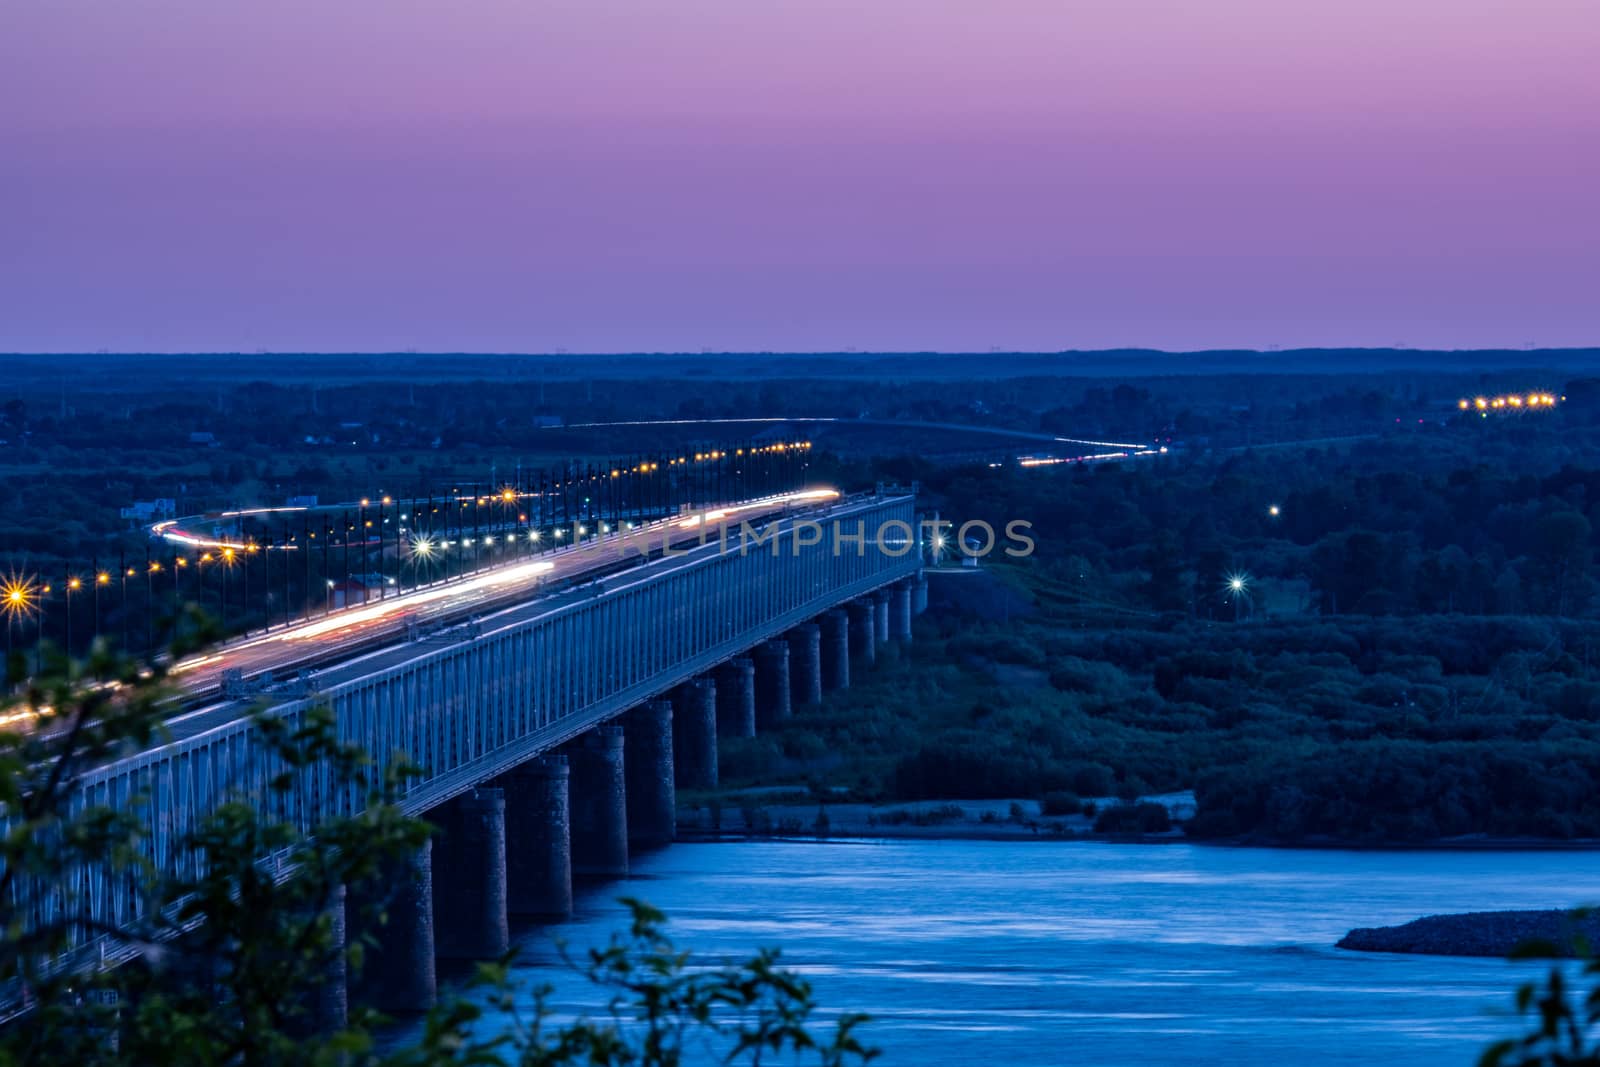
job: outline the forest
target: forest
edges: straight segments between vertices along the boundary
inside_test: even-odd
[[[1041,469],[940,466],[903,458],[880,460],[880,474],[919,479],[927,501],[949,519],[1031,520],[1039,551],[1026,561],[982,561],[983,577],[932,576],[933,607],[910,650],[889,649],[876,668],[777,735],[730,745],[726,760],[732,783],[792,781],[872,799],[1084,796],[1105,798],[1194,789],[1199,813],[1186,830],[1195,837],[1297,843],[1600,838],[1600,623],[1596,615],[1595,530],[1600,521],[1600,473],[1511,428],[1470,438],[1447,435]]]
[[[938,364],[874,379],[844,359],[838,377],[781,378],[784,364],[720,363],[719,374],[630,381],[607,362],[586,379],[565,368],[419,383],[384,378],[379,364],[342,376],[267,382],[220,370],[197,387],[131,375],[72,390],[43,372],[0,394],[0,473],[10,506],[0,516],[0,554],[10,571],[69,577],[88,559],[143,559],[148,534],[116,509],[139,498],[174,497],[179,514],[319,494],[325,501],[504,482],[536,466],[802,431],[815,443],[795,477],[848,489],[916,483],[923,508],[950,521],[1029,522],[1038,551],[1024,561],[985,560],[974,579],[933,576],[934,603],[909,650],[892,649],[853,686],[774,733],[724,745],[728,786],[804,785],[868,799],[1026,797],[1053,803],[1194,789],[1199,813],[1185,831],[1213,839],[1381,842],[1468,838],[1600,838],[1600,669],[1593,663],[1600,620],[1595,545],[1600,517],[1600,381],[1547,353],[1494,363],[1419,357],[1415,366],[1336,373],[1325,360],[1286,357],[1268,373],[1217,363],[1196,374],[1146,365],[1126,377],[1047,374],[1048,362],[996,359],[1028,376],[937,377]],[[1532,409],[1477,408],[1472,399],[1518,388],[1561,399]],[[147,576],[118,588],[130,613],[162,590]],[[1094,461],[1067,462],[1099,441],[1139,443]],[[704,419],[774,419],[730,426]]]

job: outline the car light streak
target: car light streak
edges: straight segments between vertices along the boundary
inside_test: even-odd
[[[439,588],[419,591],[402,598],[381,601],[374,605],[340,612],[325,619],[301,625],[272,638],[280,642],[313,640],[327,634],[372,622],[392,615],[396,615],[437,600],[493,590],[523,582],[553,570],[555,565],[550,561],[538,561],[508,567]]]

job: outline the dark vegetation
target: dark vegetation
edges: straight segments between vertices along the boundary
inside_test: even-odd
[[[1079,630],[1045,600],[1035,617],[1003,624],[934,616],[919,628],[914,648],[884,656],[878,669],[777,733],[724,747],[724,778],[730,784],[815,778],[882,799],[1038,797],[1062,814],[1071,813],[1064,792],[1087,798],[1123,797],[1193,787],[1199,804],[1193,835],[1281,840],[1415,841],[1470,834],[1566,838],[1600,836],[1600,722],[1596,722],[1596,668],[1581,661],[1584,642],[1600,642],[1600,625],[1524,618],[1318,619],[1216,623],[1181,620],[1158,626]]]
[[[853,689],[780,732],[726,748],[729,784],[823,783],[874,798],[1052,797],[1130,802],[1153,792],[1194,788],[1200,806],[1190,834],[1275,840],[1415,841],[1474,834],[1567,839],[1600,835],[1600,629],[1595,552],[1600,500],[1600,387],[1573,353],[1539,354],[1541,371],[1506,353],[1492,359],[1417,353],[1339,376],[1321,355],[1248,359],[1205,357],[1206,376],[1068,377],[1105,368],[1073,357],[1001,357],[984,364],[1016,369],[951,383],[924,366],[840,356],[804,380],[784,376],[785,363],[729,363],[714,383],[690,359],[459,363],[430,383],[395,380],[428,363],[413,357],[288,362],[282,381],[250,381],[249,360],[193,367],[189,384],[116,364],[90,384],[25,363],[0,411],[0,465],[11,505],[0,516],[4,564],[61,576],[65,560],[144,543],[113,508],[136,497],[178,496],[180,509],[275,502],[300,491],[335,499],[510,470],[561,455],[605,455],[675,444],[714,432],[701,427],[543,429],[534,418],[556,415],[568,424],[626,418],[826,415],[1016,429],[1095,439],[1168,442],[1167,456],[1041,468],[1015,465],[1018,453],[1074,450],[929,428],[900,431],[873,424],[814,424],[813,480],[855,489],[880,481],[921,482],[924,503],[953,519],[1031,520],[1036,555],[989,571],[996,579],[948,587],[906,659],[893,651]],[[1555,409],[1485,417],[1457,410],[1457,397],[1515,389],[1566,395]],[[646,365],[664,370],[646,389],[627,377]],[[871,366],[898,367],[896,381],[864,373]],[[1096,814],[1109,827],[1138,813]],[[192,432],[212,433],[216,445],[189,443]]]
[[[1593,432],[1594,410],[1573,406],[1544,416],[1477,423],[1437,433],[1327,447],[1214,453],[1093,467],[994,469],[888,459],[880,470],[922,482],[926,499],[951,518],[1032,519],[1039,550],[1031,559],[989,566],[989,580],[934,577],[936,610],[919,624],[917,642],[781,733],[729,748],[726,769],[734,782],[809,777],[872,797],[1120,797],[1194,788],[1200,810],[1187,831],[1195,836],[1290,842],[1414,842],[1466,836],[1566,839],[1600,837],[1600,627],[1596,602],[1595,535],[1600,522],[1600,474],[1570,447]],[[1099,819],[1107,830],[1138,818],[1132,809]]]

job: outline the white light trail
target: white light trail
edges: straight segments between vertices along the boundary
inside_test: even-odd
[[[767,498],[744,504],[725,507],[695,514],[679,520],[676,525],[680,528],[694,528],[703,522],[714,522],[752,510],[762,510],[777,504],[804,503],[814,503],[839,498],[839,491],[830,489],[812,489],[799,491]]]
[[[1065,437],[1057,437],[1053,439],[1060,442],[1100,447],[1133,450],[1147,449],[1147,445],[1082,439],[1077,439]]]
[[[554,562],[536,561],[508,567],[438,588],[420,591],[397,599],[380,601],[374,605],[340,612],[327,618],[296,627],[275,637],[278,642],[311,640],[330,633],[367,623],[406,611],[437,600],[488,591],[523,582],[553,570]]]

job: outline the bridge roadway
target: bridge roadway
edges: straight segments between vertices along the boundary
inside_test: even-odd
[[[191,873],[201,858],[180,849],[184,835],[223,799],[244,794],[307,832],[329,816],[356,811],[366,799],[355,787],[337,788],[327,767],[287,768],[260,741],[246,712],[262,706],[292,725],[318,704],[331,708],[340,740],[370,752],[379,771],[399,757],[423,770],[405,786],[404,810],[434,819],[489,818],[490,836],[502,840],[498,875],[451,885],[456,896],[499,885],[498,911],[550,914],[570,909],[570,870],[625,873],[632,826],[651,827],[648,843],[671,841],[674,782],[688,789],[716,784],[716,736],[727,722],[743,737],[757,729],[756,694],[779,703],[776,720],[827,689],[848,685],[850,657],[871,658],[875,641],[908,638],[920,558],[914,495],[890,489],[784,515],[788,503],[776,502],[758,545],[716,539],[544,596],[536,582],[509,584],[474,624],[411,641],[365,630],[381,616],[348,625],[366,609],[312,623],[314,637],[351,641],[352,655],[317,672],[315,693],[271,688],[253,699],[224,699],[174,716],[170,740],[92,769],[81,777],[76,805],[128,810],[141,797],[149,858],[157,869]],[[135,887],[105,871],[86,870],[64,883],[18,879],[19,904],[40,923],[86,913],[100,930],[137,924],[143,902]],[[85,931],[72,956],[112,961],[134,954],[125,943]],[[530,863],[554,877],[554,905],[535,902],[526,872]],[[563,575],[576,579],[594,574],[594,557],[575,550]],[[697,519],[674,520],[673,540],[699,542]],[[568,832],[567,763],[547,756],[559,748],[572,757],[572,825]],[[426,967],[398,969],[432,977],[432,933],[427,934]],[[411,931],[433,923],[430,888],[427,901]],[[441,859],[440,876],[453,881],[465,867]],[[554,850],[542,864],[529,859],[536,840]],[[711,520],[731,527],[751,514],[729,511]],[[267,784],[288,772],[288,793],[274,797]],[[628,747],[626,816],[623,810],[623,741]],[[450,916],[481,914],[475,905],[448,909]],[[610,842],[609,858],[581,857]],[[506,863],[525,869],[506,881]],[[458,593],[435,601],[443,612]]]
[[[718,506],[672,517],[466,575],[451,581],[341,609],[280,629],[233,642],[177,664],[171,669],[187,705],[219,694],[225,671],[236,670],[249,677],[269,672],[283,682],[290,673],[338,662],[365,650],[405,638],[411,626],[432,627],[452,623],[504,604],[519,602],[547,587],[582,581],[597,572],[644,560],[649,553],[660,554],[664,541],[677,549],[716,537],[724,528],[734,537],[742,521],[758,525],[763,519],[838,499],[836,490],[816,488]]]
[[[736,549],[741,521],[764,533],[763,523],[793,512],[792,521],[821,520],[840,495],[832,489],[813,489],[708,509],[639,526],[635,530],[560,549],[543,558],[504,565],[442,585],[350,608],[175,665],[183,696],[192,704],[220,694],[222,672],[232,667],[248,673],[274,672],[278,695],[295,692],[296,679],[275,673],[314,667],[317,693],[404,664],[422,652],[467,640],[470,633],[484,633],[540,617],[595,597],[594,576],[601,572],[604,592],[619,592],[683,566],[697,549],[718,550],[723,536]],[[240,698],[216,700],[169,718],[165,723],[172,742],[190,738],[242,717],[275,693],[269,689]],[[406,640],[412,624],[441,627],[419,642]],[[662,554],[663,538],[671,549]]]

